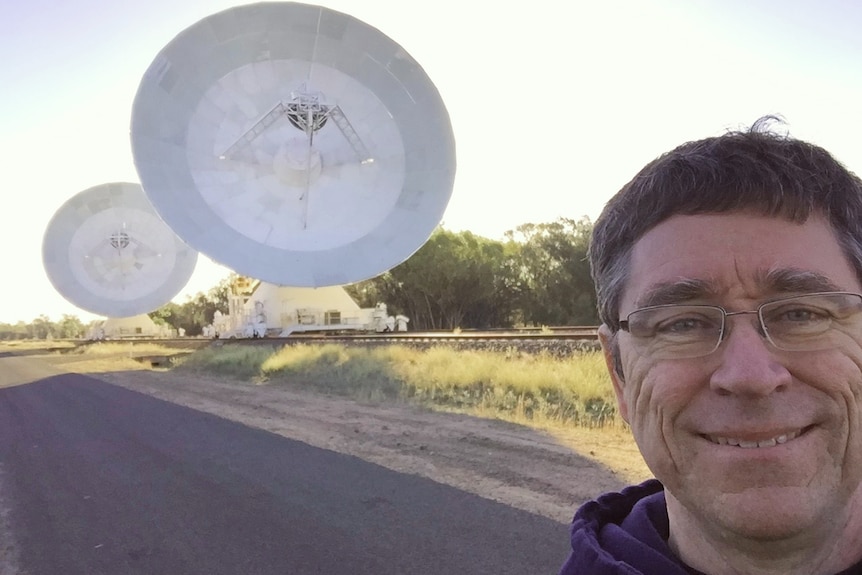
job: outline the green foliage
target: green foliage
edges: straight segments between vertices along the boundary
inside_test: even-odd
[[[66,314],[64,314],[61,319],[56,325],[55,337],[63,339],[76,339],[85,337],[87,329],[77,316]]]
[[[0,340],[22,340],[31,338],[28,328],[29,326],[23,322],[19,322],[15,324],[0,323]]]
[[[554,222],[536,225],[525,224],[507,233],[508,239],[519,246],[519,296],[518,303],[525,325],[595,325],[599,323],[596,307],[596,298],[587,257],[589,241],[592,231],[592,225],[588,218],[577,220],[561,218]]]
[[[216,310],[228,313],[228,296],[231,282],[235,273],[219,281],[218,285],[210,289],[206,294],[199,292],[194,296],[189,296],[184,304],[178,304],[171,302],[148,314],[156,324],[167,324],[177,330],[183,330],[186,336],[197,336],[202,334],[205,326],[212,324]]]
[[[596,325],[598,321],[595,293],[586,255],[593,224],[586,218],[576,220],[561,218],[555,222],[543,224],[525,224],[507,233],[505,242],[489,240],[467,232],[457,233],[438,228],[421,248],[406,261],[380,276],[348,287],[348,292],[364,307],[370,307],[381,301],[386,302],[394,313],[403,313],[411,318],[411,327],[416,330],[470,328],[510,327],[514,325]]]
[[[391,313],[402,313],[410,318],[414,330],[442,329],[450,330],[459,327],[481,328],[510,326],[514,313],[512,296],[505,288],[511,281],[506,251],[502,243],[486,239],[467,232],[454,233],[438,227],[424,245],[406,261],[381,275],[350,287],[349,292],[363,306],[369,306],[381,301],[387,303]]]
[[[35,340],[56,339],[74,339],[83,338],[86,334],[87,328],[75,315],[64,314],[59,322],[53,322],[45,315],[41,315],[30,323],[19,322],[15,325],[0,323],[0,340],[18,340],[31,339]]]
[[[273,353],[273,348],[265,346],[251,346],[234,345],[221,347],[210,347],[199,350],[179,362],[179,368],[206,371],[238,379],[249,380],[254,380],[260,377],[262,373],[262,366]]]

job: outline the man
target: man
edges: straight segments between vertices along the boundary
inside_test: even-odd
[[[772,118],[761,119],[751,129],[685,144],[651,162],[609,202],[594,226],[590,255],[602,322],[600,339],[622,416],[630,425],[639,448],[656,479],[585,504],[577,511],[572,528],[572,553],[560,574],[745,575],[788,574],[824,575],[862,573],[862,294],[862,182],[821,148],[771,131]]]

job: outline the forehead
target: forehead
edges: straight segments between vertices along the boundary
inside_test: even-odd
[[[820,216],[813,216],[803,223],[792,222],[779,218],[740,213],[673,216],[661,223],[642,236],[633,246],[629,278],[623,297],[624,310],[668,301],[646,301],[664,290],[680,300],[706,297],[756,299],[788,291],[860,291],[859,282],[850,263],[843,253],[830,224]]]

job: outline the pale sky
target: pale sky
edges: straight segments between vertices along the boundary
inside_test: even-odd
[[[782,114],[793,135],[822,144],[857,173],[862,173],[862,151],[855,141],[862,118],[862,35],[862,4],[847,1],[745,0],[566,1],[490,2],[483,0],[326,0],[317,3],[363,20],[396,41],[419,62],[436,85],[448,109],[456,139],[458,167],[453,194],[443,219],[444,227],[496,239],[521,224],[550,222],[560,217],[596,219],[605,202],[649,160],[680,143],[746,125],[766,113]],[[5,203],[0,215],[4,278],[0,285],[0,323],[29,322],[43,313],[55,321],[70,313],[86,321],[98,317],[67,302],[49,282],[41,260],[42,238],[50,218],[65,201],[88,187],[115,181],[139,182],[130,151],[129,130],[132,101],[143,74],[159,51],[186,27],[215,12],[243,3],[227,0],[151,0],[127,3],[110,0],[2,0],[0,7],[0,151]],[[174,302],[210,288],[230,272],[201,254],[194,275]]]

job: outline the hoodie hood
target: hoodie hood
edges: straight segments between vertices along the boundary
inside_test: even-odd
[[[667,544],[669,529],[663,486],[659,481],[653,479],[636,486],[628,487],[618,493],[609,493],[585,504],[576,513],[572,524],[571,535],[572,552],[559,575],[689,575],[697,572],[688,570],[673,554]]]

